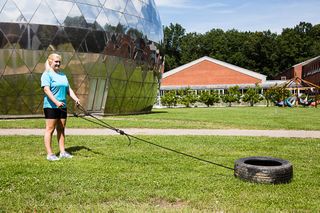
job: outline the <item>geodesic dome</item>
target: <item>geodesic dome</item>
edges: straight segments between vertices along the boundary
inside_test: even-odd
[[[62,67],[67,76],[72,87],[88,111],[97,112],[105,114],[122,114],[147,112],[151,110],[156,97],[160,75],[161,58],[157,46],[163,38],[163,33],[160,18],[153,0],[16,0],[0,0],[0,115],[33,115],[42,114],[43,91],[40,86],[40,77],[44,70],[44,64],[48,55],[54,52],[62,55]]]

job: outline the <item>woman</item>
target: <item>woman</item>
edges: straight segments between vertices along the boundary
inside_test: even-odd
[[[46,121],[46,126],[44,140],[45,146],[47,153],[47,160],[51,161],[55,161],[64,158],[72,158],[72,155],[65,151],[65,129],[67,114],[67,106],[66,99],[68,94],[77,104],[81,104],[79,100],[70,86],[67,78],[65,74],[60,70],[61,60],[61,56],[57,54],[50,54],[46,62],[45,66],[45,70],[41,77],[41,86],[43,89],[45,94],[43,107]],[[57,138],[59,146],[60,153],[59,158],[53,153],[52,148],[52,136],[55,129],[57,130]]]

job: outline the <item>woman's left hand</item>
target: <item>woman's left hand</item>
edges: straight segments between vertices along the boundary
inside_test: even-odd
[[[78,99],[75,100],[76,105],[81,105],[80,102],[80,100]]]

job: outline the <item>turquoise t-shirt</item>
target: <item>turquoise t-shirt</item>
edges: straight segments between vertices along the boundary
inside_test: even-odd
[[[64,103],[65,104],[63,108],[66,108],[66,101],[67,95],[69,88],[69,84],[68,80],[66,76],[63,72],[47,71],[46,71],[42,74],[41,79],[41,87],[49,86],[50,89],[55,98],[59,101]],[[43,108],[57,108],[57,106],[48,98],[46,94],[45,93]]]

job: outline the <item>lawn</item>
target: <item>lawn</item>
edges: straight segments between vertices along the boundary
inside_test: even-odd
[[[267,129],[308,130],[320,130],[320,114],[319,108],[292,108],[270,107],[244,107],[214,108],[180,108],[154,109],[151,114],[120,116],[109,116],[101,118],[106,122],[113,126],[120,128],[171,128],[204,129]],[[44,119],[12,119],[10,120],[0,120],[0,128],[44,128]],[[84,120],[80,118],[70,117],[67,126],[69,128],[99,128],[99,126]]]
[[[242,157],[255,156],[271,156],[288,160],[294,165],[294,177],[292,182],[288,184],[272,185],[250,183],[234,178],[232,170],[205,163],[134,140],[129,147],[125,136],[67,136],[67,150],[74,155],[74,159],[65,159],[58,162],[46,162],[43,144],[43,137],[33,136],[1,136],[0,141],[0,212],[211,212],[215,211],[224,212],[320,212],[320,184],[319,180],[320,172],[320,139],[297,139],[254,137],[186,136],[141,136],[143,139],[218,163],[233,168],[234,161]],[[53,144],[56,151],[57,146]]]

